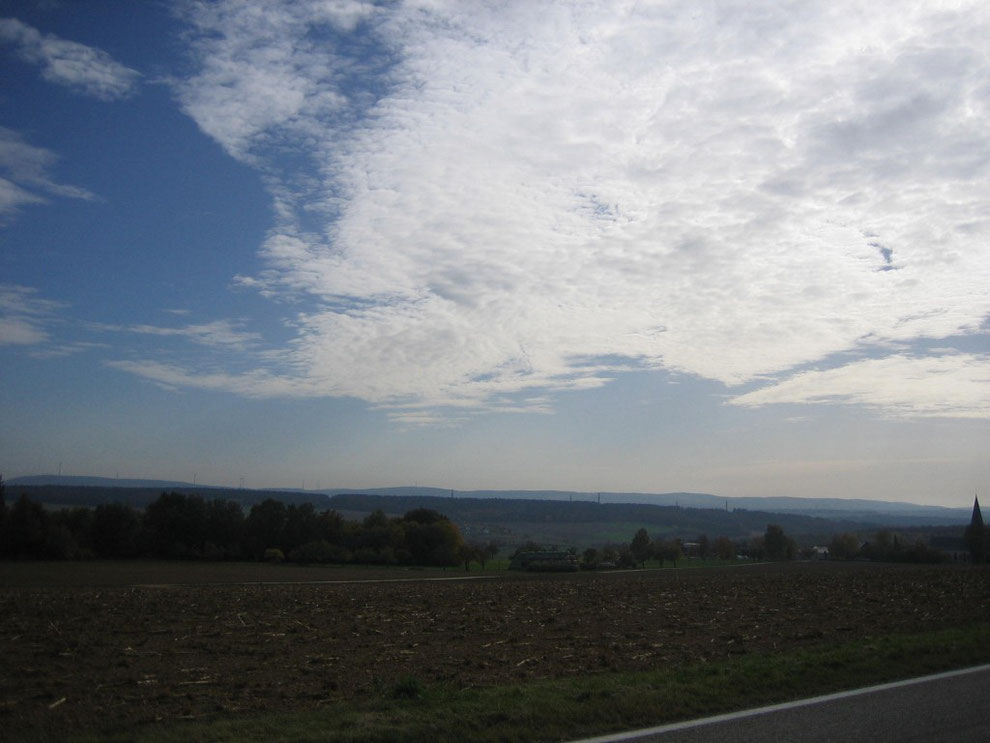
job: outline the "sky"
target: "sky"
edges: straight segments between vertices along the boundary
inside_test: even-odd
[[[412,485],[459,489],[543,489],[866,498],[964,507],[990,490],[990,10],[986,2],[877,2],[749,0],[637,2],[262,0],[91,3],[0,0],[0,470],[6,478],[43,473],[171,479],[252,487],[361,488]]]

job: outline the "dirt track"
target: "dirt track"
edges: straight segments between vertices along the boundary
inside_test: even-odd
[[[120,581],[139,576],[145,586],[92,585],[115,582],[97,568],[74,579],[65,565],[58,587],[31,587],[30,565],[3,568],[6,581],[0,592],[0,726],[16,741],[18,730],[94,729],[192,717],[317,707],[354,694],[382,693],[394,680],[411,674],[424,683],[445,682],[469,686],[617,670],[651,669],[744,653],[805,646],[860,636],[969,624],[990,617],[990,571],[900,566],[805,564],[705,570],[669,570],[597,575],[515,576],[457,582],[397,582],[341,584],[147,585],[174,583],[166,568],[150,565]],[[289,573],[282,575],[332,581],[331,573]],[[235,574],[200,570],[197,581]],[[397,577],[395,573],[362,573],[358,578]]]

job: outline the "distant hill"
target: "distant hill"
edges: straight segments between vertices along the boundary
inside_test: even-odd
[[[712,494],[683,492],[668,493],[604,492],[599,493],[547,490],[480,490],[464,491],[408,486],[366,489],[342,488],[306,491],[276,488],[261,490],[225,488],[177,481],[42,475],[16,478],[6,483],[12,489],[23,486],[35,488],[77,488],[71,494],[66,490],[49,492],[44,496],[47,502],[56,497],[65,505],[93,505],[86,500],[98,502],[120,500],[141,508],[165,490],[201,494],[205,497],[231,499],[248,506],[270,497],[289,502],[311,502],[318,508],[329,508],[330,499],[340,495],[362,495],[412,499],[423,498],[478,500],[497,500],[505,504],[515,501],[590,503],[605,505],[625,504],[727,512],[751,511],[762,513],[814,517],[837,523],[856,524],[862,528],[875,527],[955,526],[968,524],[971,513],[967,507],[963,509],[861,499],[774,497],[724,497]],[[415,507],[410,500],[404,503],[388,501],[402,512]]]
[[[650,504],[579,500],[439,496],[356,494],[333,495],[329,501],[334,509],[354,520],[378,508],[391,516],[397,516],[416,508],[428,508],[442,512],[458,525],[468,538],[477,541],[497,536],[497,541],[516,544],[526,541],[565,545],[581,545],[628,542],[637,529],[645,527],[653,538],[679,538],[689,542],[704,533],[711,537],[724,536],[737,540],[763,535],[768,524],[776,523],[803,545],[826,544],[834,534],[849,532],[868,534],[883,528],[911,529],[918,536],[945,529],[954,534],[968,519],[954,521],[952,526],[925,524],[896,524],[859,518],[833,518],[737,508],[733,510]]]
[[[12,481],[8,486],[7,500],[11,502],[23,494],[34,501],[52,506],[67,507],[93,507],[107,503],[123,503],[135,508],[142,509],[155,500],[164,492],[175,492],[187,495],[196,494],[208,499],[222,499],[234,501],[247,508],[271,498],[289,504],[311,503],[318,511],[330,508],[328,496],[319,493],[306,493],[286,491],[237,489],[197,486],[111,487],[80,485],[54,485],[18,484]]]
[[[52,485],[111,488],[119,487],[128,488],[154,488],[163,489],[186,488],[208,488],[213,487],[208,485],[198,485],[186,482],[165,480],[114,478],[79,476],[36,475],[20,477],[5,481],[8,486],[48,486]]]
[[[726,497],[702,493],[678,492],[657,494],[628,492],[603,492],[599,493],[545,490],[533,491],[508,491],[486,490],[463,491],[421,487],[392,487],[371,489],[331,489],[319,491],[331,496],[342,494],[360,494],[410,497],[414,496],[458,498],[521,500],[542,500],[580,502],[643,504],[729,511],[744,510],[812,516],[838,521],[849,521],[888,526],[954,525],[968,523],[972,512],[967,508],[953,508],[861,499],[774,497]]]

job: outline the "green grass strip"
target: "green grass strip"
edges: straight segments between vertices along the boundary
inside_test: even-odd
[[[510,743],[571,739],[695,718],[990,662],[990,623],[911,635],[891,635],[771,655],[743,655],[730,660],[648,672],[595,674],[589,676],[474,689],[457,689],[444,685],[428,686],[411,676],[369,699],[344,701],[323,710],[245,718],[199,721],[86,735],[74,740],[164,743],[282,741],[286,743],[432,743],[470,740],[482,743]]]

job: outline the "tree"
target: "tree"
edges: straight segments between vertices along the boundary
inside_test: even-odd
[[[344,528],[344,520],[337,511],[331,509],[323,512],[318,515],[318,526],[321,539],[325,540],[333,544],[339,544],[343,538]]]
[[[707,534],[703,533],[697,537],[698,550],[699,556],[703,559],[708,558],[711,548],[709,538]]]
[[[3,480],[2,474],[0,474],[0,537],[4,536],[2,531],[5,526],[7,516],[6,493],[6,487]]]
[[[844,534],[834,535],[829,544],[829,556],[834,559],[843,560],[849,560],[856,556],[859,550],[859,540],[854,533],[845,533]]]
[[[207,518],[206,541],[210,548],[213,557],[226,558],[235,558],[240,556],[244,539],[245,525],[245,518],[240,504],[235,501],[223,499],[212,499],[207,506]]]
[[[487,562],[495,557],[499,550],[497,543],[493,540],[490,540],[487,544],[481,545],[475,545],[475,558],[480,564],[483,571],[487,563]]]
[[[410,521],[422,524],[429,524],[447,520],[445,516],[439,512],[432,509],[424,508],[418,508],[408,512],[404,515],[403,520]],[[375,512],[377,514],[383,514],[380,510]]]
[[[752,560],[761,561],[766,558],[765,541],[763,536],[754,536],[747,541],[749,542],[741,546],[741,553]]]
[[[10,556],[9,547],[10,549],[10,536],[8,526],[8,509],[6,503],[6,487],[0,474],[0,557],[6,557]]]
[[[683,552],[681,541],[678,539],[666,540],[659,545],[657,552],[661,560],[661,565],[664,560],[670,560],[676,569],[678,559],[682,556]]]
[[[619,551],[617,563],[618,567],[623,568],[635,568],[637,564],[635,557],[632,554],[628,546],[623,546]]]
[[[272,499],[267,499],[261,503],[253,505],[244,525],[245,535],[245,543],[248,551],[256,558],[261,558],[267,548],[281,548],[282,534],[286,519],[286,508],[283,502]]]
[[[12,507],[8,517],[8,529],[6,549],[8,555],[15,558],[41,558],[45,556],[45,546],[48,517],[42,505],[31,501],[26,495],[22,494]]]
[[[201,556],[206,534],[206,504],[202,497],[195,495],[188,496],[174,492],[163,493],[146,508],[144,522],[147,545],[152,555],[162,557],[180,557]]]
[[[404,528],[405,546],[413,563],[419,565],[455,566],[460,562],[461,548],[464,543],[457,527],[444,516],[428,509],[417,509],[406,514],[402,520]],[[418,521],[417,518],[424,518],[425,522]]]
[[[630,552],[636,561],[645,567],[646,560],[649,559],[652,553],[651,548],[651,541],[647,532],[644,528],[640,528],[634,536],[629,546]]]
[[[718,558],[722,560],[731,560],[735,558],[736,552],[735,544],[726,536],[721,536],[716,539],[715,546],[715,551]]]
[[[93,514],[92,531],[92,542],[93,550],[97,556],[105,558],[127,558],[136,556],[139,551],[139,542],[141,530],[141,522],[137,513],[124,503],[105,503],[97,506]]]
[[[282,545],[283,551],[291,552],[301,545],[319,539],[319,524],[313,503],[303,503],[301,504],[290,504],[286,510],[286,517],[282,535]]]
[[[786,536],[781,526],[774,524],[769,524],[763,538],[764,543],[763,545],[767,559],[775,561],[792,560],[796,554],[796,544],[793,540]]]
[[[470,563],[474,561],[478,560],[479,548],[478,546],[470,544],[462,544],[459,549],[459,561],[463,563],[466,572],[470,571]]]
[[[372,529],[385,527],[388,523],[388,517],[382,509],[377,509],[363,519],[362,526],[366,529]]]

